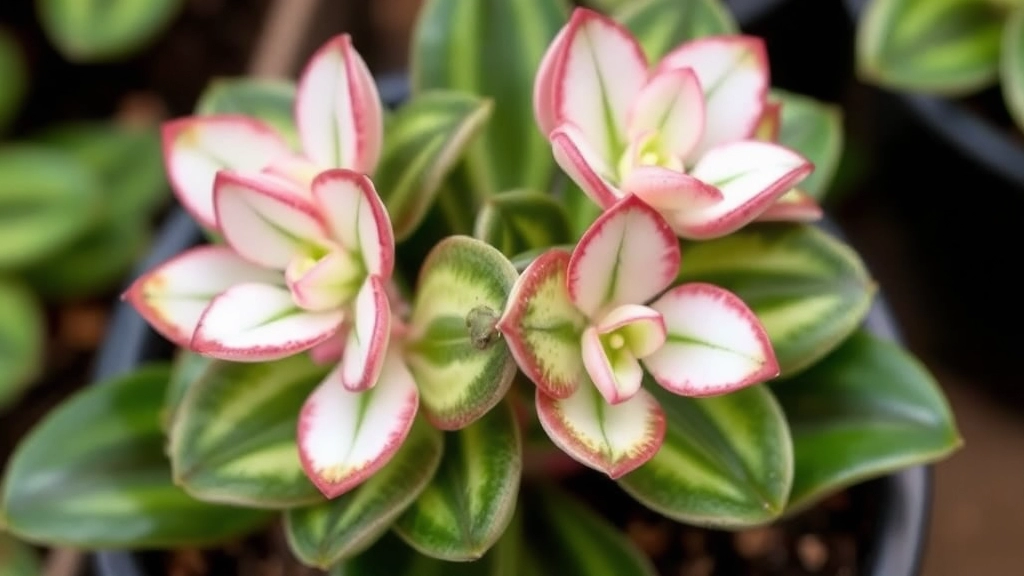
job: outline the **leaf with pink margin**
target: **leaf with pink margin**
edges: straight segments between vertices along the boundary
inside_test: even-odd
[[[634,141],[648,133],[655,132],[665,153],[677,158],[685,158],[701,141],[705,124],[705,102],[703,90],[695,72],[689,68],[675,68],[661,72],[650,79],[630,108],[628,127],[629,140]]]
[[[319,259],[303,254],[295,257],[285,271],[286,283],[297,305],[308,311],[325,311],[346,306],[354,297],[365,276],[361,263],[354,261],[352,255],[340,249],[335,248]]]
[[[555,101],[555,76],[557,65],[565,48],[565,42],[568,36],[569,26],[563,26],[549,45],[539,65],[535,78],[533,93],[533,104],[535,120],[542,135],[547,138],[558,125],[559,121]]]
[[[280,275],[244,260],[227,246],[201,246],[182,253],[156,267],[135,280],[122,297],[159,333],[180,347],[188,347],[204,310],[215,297],[234,285],[252,282],[271,284],[281,281]]]
[[[639,360],[657,351],[665,342],[666,334],[664,321],[660,313],[645,306],[634,304],[627,304],[611,310],[596,326],[589,327],[584,333],[582,341],[584,363],[591,379],[609,404],[617,404],[629,399],[640,389],[643,373]],[[607,339],[619,340],[614,342]]]
[[[369,276],[360,289],[354,303],[351,326],[344,349],[341,365],[341,378],[343,386],[350,391],[356,392],[369,389],[376,384],[381,372],[390,340],[392,321],[390,305],[384,282],[379,276]]]
[[[630,399],[617,405],[610,405],[604,402],[597,390],[591,383],[585,383],[570,397],[559,400],[546,395],[539,388],[536,393],[536,407],[541,425],[555,444],[576,460],[615,479],[634,470],[652,458],[661,446],[665,432],[664,414],[657,400],[643,388]]]
[[[627,194],[634,194],[661,213],[673,214],[673,212],[705,207],[721,202],[724,198],[720,190],[688,174],[659,166],[645,165],[632,168],[622,184],[622,190]]]
[[[814,222],[820,220],[824,214],[821,207],[812,196],[798,189],[792,189],[781,197],[756,219],[756,221],[767,222]]]
[[[308,398],[299,417],[298,434],[300,458],[307,475],[326,497],[335,498],[356,487],[386,465],[403,443],[413,424],[419,403],[419,396],[415,381],[397,350],[389,350],[377,386],[362,392],[352,392],[339,385],[335,376],[328,376]]]
[[[342,34],[331,39],[314,53],[300,77],[297,90],[295,114],[301,142],[306,155],[324,168],[344,168],[367,174],[373,174],[380,157],[383,137],[383,108],[376,85],[365,63],[353,46],[349,34]]]
[[[611,207],[622,194],[611,181],[616,177],[609,161],[601,157],[586,140],[586,135],[572,124],[562,124],[550,134],[552,150],[556,162],[562,169],[587,195],[593,201],[603,208]]]
[[[620,201],[597,219],[580,240],[568,264],[568,288],[570,297],[580,311],[594,321],[599,313],[624,304],[644,304],[668,287],[678,272],[681,258],[678,240],[666,221],[651,207],[635,196],[629,196]]]
[[[752,311],[734,294],[711,284],[689,283],[673,288],[651,305],[663,315],[667,334],[665,345],[642,361],[644,365],[659,384],[679,395],[699,397],[723,394],[779,376],[779,366],[766,331]]]
[[[371,180],[365,175],[348,170],[338,169],[322,172],[312,182],[312,193],[314,201],[323,215],[334,239],[339,242],[346,251],[360,258],[368,274],[381,276],[385,281],[390,279],[394,267],[395,251],[395,239],[388,213]]]
[[[225,169],[247,172],[259,171],[268,165],[277,157],[291,154],[285,141],[271,128],[259,121],[245,116],[231,115],[186,117],[166,122],[161,127],[165,168],[172,187],[180,203],[201,225],[216,230],[216,218],[214,213],[213,194],[214,179],[218,171]]]

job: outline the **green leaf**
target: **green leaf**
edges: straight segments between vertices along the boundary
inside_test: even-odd
[[[295,555],[307,565],[325,568],[361,552],[376,541],[425,488],[441,462],[443,445],[440,432],[430,426],[421,418],[417,418],[407,438],[388,464],[356,488],[330,501],[311,507],[289,510],[285,517],[288,542]]]
[[[143,2],[135,0],[36,0],[36,10],[44,30],[51,41],[65,58],[74,62],[87,63],[108,61],[125,57],[144,47],[174,19],[184,4],[184,0],[148,0]]]
[[[517,190],[500,193],[488,199],[478,214],[474,230],[475,237],[493,246],[509,257],[528,251],[571,242],[573,234],[569,218],[561,204],[550,195],[534,191]]]
[[[536,71],[548,46],[567,19],[567,2],[562,0],[427,0],[421,9],[413,35],[411,55],[411,80],[414,93],[435,89],[458,90],[493,100],[495,106],[489,123],[467,152],[466,165],[473,186],[487,194],[514,188],[548,190],[556,167],[546,135],[537,128],[533,113],[532,94]]]
[[[849,336],[860,324],[866,315],[876,288],[861,260],[853,249],[817,228],[809,225],[751,226],[726,237],[706,242],[688,244],[684,249],[684,261],[680,275],[680,281],[704,281],[721,286],[739,295],[763,323],[769,335],[784,377],[792,376],[822,358]]]
[[[464,236],[452,236],[437,244],[423,264],[410,321],[410,341],[407,347],[406,360],[420,390],[422,407],[427,418],[437,427],[448,430],[462,428],[480,417],[498,403],[507,391],[516,372],[516,364],[495,326],[503,311],[510,291],[518,275],[510,261],[494,248],[478,240]]]
[[[42,573],[42,567],[36,552],[28,545],[18,541],[0,532],[0,576],[37,576]]]
[[[176,414],[190,387],[202,378],[203,373],[211,367],[218,360],[194,353],[186,349],[177,349],[173,363],[166,395],[162,420],[164,424],[165,431],[169,434]]]
[[[665,411],[667,427],[664,444],[651,461],[618,480],[619,484],[639,502],[665,516],[689,524],[722,528],[735,528],[764,524],[779,516],[784,509],[793,479],[793,447],[784,413],[766,386],[749,387],[729,394],[701,399],[677,396],[655,385],[648,388],[657,396]]]
[[[781,124],[778,139],[779,143],[795,150],[804,156],[814,164],[814,170],[811,175],[800,183],[800,190],[806,192],[817,199],[823,198],[833,180],[841,159],[843,150],[843,130],[842,111],[838,106],[824,103],[812,98],[778,89],[774,89],[771,98],[782,103],[781,112]]]
[[[276,361],[259,363],[213,362],[204,371],[194,370],[196,379],[189,384],[171,425],[169,453],[176,482],[195,497],[205,501],[235,504],[254,508],[281,509],[323,501],[323,497],[303,472],[296,440],[298,416],[307,397],[328,373],[330,367],[315,365],[305,353]]]
[[[578,241],[603,211],[599,205],[587,196],[579,186],[570,180],[566,185],[562,201],[570,219],[573,232],[573,239]]]
[[[468,427],[445,435],[445,449],[440,468],[427,488],[396,522],[395,531],[416,550],[430,557],[453,561],[478,560],[496,543],[508,526],[515,510],[522,469],[522,438],[510,402],[505,402]]]
[[[100,211],[100,185],[95,176],[73,157],[60,151],[33,145],[8,145],[0,148],[0,269],[30,264],[54,253],[75,240],[97,221]]]
[[[402,240],[409,236],[420,223],[433,203],[445,177],[458,162],[474,138],[484,127],[492,109],[491,102],[468,94],[445,91],[430,91],[417,94],[389,118],[385,128],[384,147],[381,160],[373,180],[391,216],[396,240]]]
[[[159,416],[169,374],[169,366],[161,365],[142,368],[128,375],[81,390],[51,412],[18,445],[4,476],[0,524],[17,536],[33,542],[85,548],[167,548],[214,545],[264,526],[270,517],[264,512],[203,503],[193,499],[173,484],[168,463],[164,455],[164,436],[160,428]]]
[[[301,147],[294,118],[294,111],[297,87],[294,81],[280,79],[239,77],[237,78],[222,78],[213,80],[200,96],[196,105],[196,113],[202,115],[229,114],[241,114],[259,119],[274,129],[297,152]]]
[[[28,92],[28,70],[23,57],[22,51],[15,38],[7,29],[0,28],[0,76],[3,80],[0,84],[0,134],[6,129],[16,117],[23,101]]]
[[[1024,6],[1013,12],[1006,22],[1002,40],[1002,50],[1000,64],[1001,85],[1003,97],[1010,113],[1019,129],[1024,131]]]
[[[706,36],[738,33],[739,27],[729,11],[720,0],[639,0],[621,3],[613,17],[623,24],[634,34],[646,53],[650,62],[656,62],[680,44],[693,39]]]
[[[624,534],[570,495],[546,486],[543,490],[525,492],[524,527],[530,558],[539,564],[538,574],[568,576],[654,576],[656,572],[649,559],[628,540]]]
[[[17,283],[0,279],[0,411],[18,398],[28,385],[39,375],[43,366],[45,347],[45,318],[41,305],[34,295]]]
[[[897,344],[879,339],[862,331],[856,333],[831,355],[795,379],[776,383],[772,387],[790,422],[795,452],[795,474],[789,507],[794,510],[804,508],[822,497],[849,485],[910,466],[939,460],[957,449],[962,443],[947,401],[938,385],[923,365]]]
[[[378,542],[361,554],[344,563],[338,565],[329,573],[334,576],[528,576],[518,568],[522,562],[521,553],[521,533],[509,531],[483,558],[472,562],[450,562],[429,557],[417,552],[392,533],[385,534]]]
[[[1005,16],[998,7],[976,0],[870,0],[861,17],[857,32],[856,51],[858,74],[865,79],[891,89],[942,94],[952,96],[968,94],[989,84],[997,77],[1002,29]]]

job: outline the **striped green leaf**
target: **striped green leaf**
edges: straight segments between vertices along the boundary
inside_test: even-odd
[[[1007,19],[1003,33],[1000,66],[1001,87],[1004,100],[1009,111],[1020,130],[1024,131],[1024,4]]]
[[[687,41],[704,36],[737,33],[739,28],[729,11],[720,0],[692,0],[681,2],[677,0],[637,0],[621,3],[613,17],[624,24],[637,38],[651,62],[656,62],[673,49]]]
[[[822,358],[849,336],[860,324],[866,315],[876,288],[861,260],[853,249],[819,229],[808,225],[773,225],[747,228],[726,237],[706,242],[688,244],[684,249],[684,262],[680,275],[680,281],[704,281],[724,287],[738,294],[763,323],[769,335],[784,377],[792,376]]]
[[[781,144],[799,152],[814,164],[814,172],[800,183],[800,189],[818,199],[823,198],[834,178],[842,156],[843,146],[843,129],[842,110],[836,105],[828,104],[812,98],[778,89],[774,89],[770,98],[781,103],[781,123],[778,140]]]
[[[498,403],[508,390],[516,370],[516,364],[495,326],[504,308],[517,274],[510,261],[494,248],[478,240],[464,236],[452,236],[438,244],[424,262],[416,292],[410,324],[411,333],[406,359],[420,390],[422,407],[428,420],[439,428],[449,430],[462,428],[479,418]]]
[[[994,81],[998,73],[1001,37],[1005,15],[999,7],[976,0],[868,0],[857,29],[856,52],[858,73],[863,79],[892,89],[953,95],[963,95],[980,89]]]
[[[381,160],[374,177],[374,183],[390,214],[396,239],[405,239],[417,228],[432,205],[445,178],[462,157],[466,149],[486,124],[492,109],[491,101],[464,93],[435,90],[417,94],[389,118],[385,127],[384,147]]]
[[[550,195],[534,191],[517,190],[500,193],[488,199],[478,214],[473,234],[479,239],[493,246],[509,257],[528,251],[572,242],[573,238],[571,224],[565,210],[559,202]]]
[[[396,532],[415,549],[430,557],[453,561],[478,560],[496,543],[508,526],[515,509],[522,467],[522,439],[510,402],[505,402],[471,425],[456,432],[446,434],[444,456],[437,474],[413,505],[404,512],[395,525]]]
[[[0,133],[4,132],[17,115],[28,90],[28,70],[23,57],[22,51],[15,38],[8,30],[0,27],[0,77],[3,81],[0,85]]]
[[[189,389],[193,384],[201,379],[203,373],[211,367],[217,360],[194,353],[186,349],[177,349],[173,362],[165,400],[162,420],[164,424],[165,431],[169,433],[176,413]]]
[[[570,219],[573,232],[573,240],[577,242],[603,211],[601,207],[586,195],[578,185],[573,182],[567,181],[562,200]]]
[[[442,434],[430,426],[421,418],[417,418],[407,438],[390,462],[358,487],[330,501],[310,507],[289,510],[285,517],[286,533],[290,547],[297,557],[307,565],[326,568],[361,552],[383,535],[395,520],[425,488],[441,462],[443,447]]]
[[[193,499],[173,483],[169,464],[164,454],[165,437],[158,422],[169,375],[168,365],[145,367],[110,382],[93,385],[72,396],[43,419],[18,446],[4,474],[0,524],[16,536],[34,542],[75,547],[170,548],[216,544],[260,528],[270,520],[269,514],[256,510],[209,504]]]
[[[170,452],[175,481],[195,497],[205,501],[235,504],[256,508],[279,509],[320,502],[323,498],[302,470],[296,440],[298,414],[306,398],[327,374],[329,367],[315,365],[307,355],[301,354],[277,361],[264,363],[241,363],[217,361],[204,370],[195,370],[196,379],[190,383],[176,411],[170,434]]]
[[[0,270],[30,264],[51,255],[75,240],[98,221],[101,211],[100,183],[94,174],[69,154],[53,149],[34,145],[20,144],[0,147]]]
[[[217,79],[211,82],[200,96],[196,105],[196,113],[202,115],[229,114],[238,114],[257,118],[276,130],[295,151],[300,151],[300,146],[297,129],[294,118],[294,111],[297,87],[294,81],[280,79],[239,77]]]
[[[45,342],[45,319],[41,305],[33,294],[19,284],[12,281],[0,279],[0,412],[11,403],[15,401],[39,374],[43,366]]]
[[[535,124],[532,102],[533,82],[542,57],[559,29],[565,24],[568,13],[567,0],[427,0],[422,7],[413,36],[411,51],[411,79],[414,92],[436,89],[460,90],[493,100],[495,105],[491,120],[481,136],[468,150],[466,164],[472,186],[487,193],[516,188],[547,190],[556,171],[550,145]]]
[[[665,409],[667,428],[664,444],[651,461],[617,481],[623,488],[641,503],[667,517],[690,524],[724,528],[735,528],[768,523],[783,512],[793,479],[793,447],[784,413],[766,386],[755,386],[725,395],[700,399],[677,396],[656,386],[648,386]]]
[[[33,548],[28,545],[0,532],[0,576],[39,576],[42,572],[42,567],[37,554]]]
[[[795,457],[795,475],[789,505],[791,510],[798,510],[841,488],[906,467],[939,460],[957,449],[962,443],[948,404],[939,386],[923,365],[895,343],[885,341],[859,331],[828,357],[795,379],[773,384],[774,391],[787,416],[792,432]]]
[[[149,0],[142,2],[135,0],[36,0],[37,13],[43,28],[50,40],[66,59],[74,62],[87,63],[108,61],[125,57],[149,43],[175,18],[184,4],[184,0]]]

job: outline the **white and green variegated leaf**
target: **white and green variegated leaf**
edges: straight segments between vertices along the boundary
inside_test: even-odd
[[[434,90],[420,93],[411,99],[390,117],[385,127],[385,142],[380,163],[375,174],[374,183],[391,217],[396,240],[404,240],[417,228],[433,204],[446,176],[459,161],[474,138],[484,127],[491,113],[492,103],[488,100],[460,92]]]
[[[500,193],[488,199],[478,213],[473,236],[495,247],[509,258],[527,251],[569,243],[574,239],[568,215],[562,205],[550,195],[534,191],[516,190]]]
[[[475,560],[483,556],[499,539],[511,520],[516,504],[522,467],[522,439],[511,404],[505,402],[466,428],[446,434],[444,454],[439,470],[425,490],[395,524],[395,531],[415,549],[430,557],[455,561]]]
[[[29,545],[19,541],[10,536],[0,533],[0,576],[37,576],[43,573],[40,560],[35,550]]]
[[[41,372],[43,367],[46,342],[45,337],[45,316],[41,302],[27,289],[16,282],[0,279],[0,414],[11,403],[15,401]]]
[[[199,115],[232,114],[239,114],[259,119],[272,128],[296,151],[300,151],[300,146],[294,113],[297,87],[295,81],[273,78],[258,78],[240,77],[217,79],[211,82],[198,99],[195,110]]]
[[[417,418],[404,442],[390,461],[382,468],[359,486],[327,502],[308,507],[289,510],[285,516],[286,535],[292,551],[305,564],[316,567],[327,568],[366,549],[385,533],[394,521],[421,493],[435,473],[442,458],[443,448],[442,434],[430,426],[421,418]]]
[[[767,331],[784,377],[792,376],[828,354],[857,328],[866,315],[876,289],[862,261],[852,248],[821,230],[809,225],[778,226],[749,227],[723,238],[688,245],[684,248],[685,260],[680,273],[680,281],[704,281],[734,292],[752,309]]]
[[[185,4],[185,0],[149,0],[142,2],[135,0],[36,0],[37,12],[43,28],[50,40],[65,58],[74,62],[84,63],[103,62],[125,57],[146,45],[174,19]]]
[[[215,359],[197,354],[186,349],[179,349],[175,355],[172,367],[166,395],[162,420],[166,431],[170,432],[174,417],[186,394],[191,386],[201,379],[204,372],[219,361]]]
[[[176,482],[192,495],[205,501],[235,504],[256,508],[279,509],[317,502],[324,499],[302,471],[296,438],[298,416],[306,398],[327,374],[329,367],[315,365],[307,355],[297,355],[282,360],[263,363],[214,362],[204,370],[188,370],[197,378],[190,383],[175,413],[170,434],[170,454]]]
[[[625,25],[636,37],[643,48],[650,62],[656,62],[673,49],[685,42],[699,37],[737,33],[739,28],[727,7],[719,0],[635,0],[621,3],[614,14],[614,18]]]
[[[843,148],[843,121],[841,109],[836,105],[825,103],[809,97],[778,89],[773,89],[770,98],[781,103],[781,119],[778,139],[779,143],[798,152],[814,164],[814,170],[807,178],[800,182],[799,189],[819,200],[823,198],[831,185],[841,160]]]
[[[427,0],[421,9],[413,35],[411,57],[411,80],[414,93],[434,89],[458,90],[493,100],[494,108],[490,122],[466,153],[466,165],[471,185],[487,194],[514,188],[548,190],[556,167],[546,135],[538,130],[534,119],[531,95],[535,75],[545,51],[568,17],[568,1],[562,0]]]
[[[1000,64],[1000,74],[1002,93],[1007,107],[1019,130],[1024,131],[1024,3],[1007,18],[1003,34]]]
[[[689,398],[676,395],[655,386],[648,386],[661,403],[666,415],[667,429],[663,445],[652,460],[620,479],[619,484],[639,502],[665,516],[686,523],[704,526],[733,528],[763,524],[777,517],[783,512],[793,479],[793,446],[786,420],[782,410],[766,386],[758,385],[724,395],[705,398]]]
[[[410,342],[407,347],[406,360],[420,390],[422,407],[428,419],[437,427],[448,430],[462,428],[480,417],[498,403],[508,389],[516,370],[516,364],[495,326],[503,311],[517,274],[510,261],[494,248],[478,240],[463,236],[451,236],[437,245],[424,262],[416,292],[410,324]]]

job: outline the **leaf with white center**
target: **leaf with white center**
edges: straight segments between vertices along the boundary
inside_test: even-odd
[[[277,158],[291,154],[287,144],[272,128],[255,119],[239,115],[189,116],[162,124],[164,162],[170,183],[180,203],[203,226],[216,230],[217,226],[213,200],[214,179],[218,171],[226,169],[242,172],[256,172],[266,167]]]
[[[338,330],[344,317],[343,311],[307,312],[296,306],[289,291],[282,287],[257,283],[244,283],[233,286],[214,298],[201,316],[189,346],[191,350],[211,357],[238,362],[260,362],[278,359],[305,351],[332,337]]]
[[[500,193],[489,198],[477,215],[474,230],[474,236],[496,248],[509,258],[527,251],[541,249],[571,242],[573,238],[569,218],[561,203],[549,194],[526,190],[514,190]]]
[[[394,266],[395,240],[388,214],[370,179],[366,176],[352,171],[339,169],[322,172],[312,181],[312,193],[314,201],[325,220],[332,237],[342,244],[343,249],[357,257],[368,274],[381,276],[386,280],[390,279]]]
[[[810,194],[794,188],[782,196],[759,216],[755,221],[762,222],[815,222],[821,219],[824,213],[821,207]]]
[[[750,307],[766,329],[784,377],[790,376],[815,363],[848,337],[863,322],[876,288],[856,251],[809,224],[746,229],[720,239],[687,245],[685,265],[680,272],[679,282],[706,282],[731,291]]]
[[[581,339],[587,320],[570,300],[567,285],[567,272],[570,254],[562,250],[555,249],[544,253],[533,261],[516,281],[508,298],[509,305],[500,319],[498,326],[516,362],[525,375],[547,394],[557,398],[565,398],[572,394],[583,384],[589,385],[582,360]]]
[[[359,486],[333,500],[310,507],[290,509],[285,515],[285,532],[290,548],[298,559],[307,565],[325,569],[359,553],[376,542],[391,526],[394,521],[426,488],[441,461],[443,450],[442,434],[420,418],[416,418],[408,436],[391,460]]]
[[[1024,130],[1024,5],[1013,12],[1006,22],[1003,34],[1000,64],[1000,77],[1002,93],[1006,105],[1018,128]]]
[[[375,183],[392,221],[395,239],[405,240],[420,224],[435,200],[445,178],[458,163],[475,136],[482,130],[491,113],[491,101],[460,92],[434,90],[423,92],[413,97],[389,118],[385,143],[380,165],[376,172]]]
[[[814,167],[809,161],[792,150],[775,144],[746,139],[714,148],[702,157],[690,173],[694,177],[718,188],[724,197],[722,201],[712,205],[674,213],[670,218],[673,228],[683,237],[693,239],[709,239],[732,233],[750,222],[766,210],[782,196],[811,173]]]
[[[341,34],[331,39],[312,55],[298,82],[295,115],[303,150],[307,156],[320,166],[332,168],[344,168],[366,174],[374,172],[381,154],[383,129],[383,107],[374,80],[362,58],[354,48],[349,34]]]
[[[641,389],[628,400],[612,405],[606,402],[592,383],[586,382],[570,397],[563,399],[552,398],[539,389],[536,393],[536,407],[541,425],[555,444],[574,459],[589,467],[607,474],[611,479],[617,479],[647,462],[658,452],[665,434],[665,415],[657,400],[646,389]]]
[[[435,246],[423,264],[409,323],[409,342],[406,346],[406,359],[421,392],[424,413],[433,425],[446,430],[460,429],[479,418],[498,403],[508,390],[516,370],[516,364],[496,327],[517,277],[516,270],[504,255],[484,242],[464,236],[452,236]]]
[[[663,71],[650,79],[631,106],[628,118],[628,136],[632,142],[648,133],[654,133],[664,153],[675,158],[685,158],[701,140],[705,125],[705,100],[702,87],[694,71],[689,68],[678,68]]]
[[[294,115],[296,95],[296,85],[294,81],[275,78],[235,77],[214,79],[200,95],[195,108],[196,113],[202,115],[220,115],[231,114],[248,116],[261,121],[274,130],[288,145],[291,150],[297,152],[301,151]]]
[[[467,561],[479,559],[495,544],[511,521],[516,506],[522,466],[522,438],[511,403],[505,402],[472,424],[458,431],[445,435],[444,457],[436,474],[425,490],[397,521],[394,528],[397,534],[418,551],[433,558],[454,561]]]
[[[714,285],[703,283],[687,283],[672,289],[650,306],[663,315],[667,335],[665,345],[643,360],[643,364],[658,383],[674,393],[685,396],[707,396],[723,394],[773,378],[779,374],[779,368],[766,331],[752,311],[735,295]]]
[[[385,284],[379,276],[369,276],[358,292],[354,303],[353,316],[350,320],[351,328],[347,336],[340,368],[342,385],[349,391],[356,392],[366,390],[374,386],[381,374],[390,338],[392,323],[392,315]]]
[[[218,227],[226,242],[243,258],[267,268],[284,270],[298,254],[305,254],[325,243],[327,231],[323,216],[314,204],[302,196],[291,186],[278,179],[259,174],[249,175],[226,171],[218,173],[213,186],[214,206]]]
[[[817,200],[823,199],[833,181],[842,157],[844,135],[842,110],[838,105],[826,103],[806,96],[776,89],[772,93],[772,98],[781,103],[777,142],[807,158],[814,166],[814,171],[800,183],[801,190],[807,193]]]
[[[571,299],[585,315],[594,320],[596,315],[605,310],[625,304],[643,304],[668,287],[678,272],[681,258],[678,240],[666,221],[652,208],[635,196],[629,196],[619,202],[597,219],[580,240],[568,265],[568,288]]]
[[[202,314],[214,298],[233,286],[252,282],[270,284],[281,281],[280,275],[245,261],[227,246],[201,246],[182,253],[136,279],[123,296],[155,330],[178,346],[187,347],[191,341]]]
[[[339,385],[335,376],[328,376],[307,399],[299,417],[298,438],[300,457],[307,475],[327,498],[335,498],[351,490],[370,478],[391,460],[404,441],[414,421],[419,403],[419,396],[414,379],[398,352],[391,349],[385,359],[380,377],[374,388],[361,392],[352,392]]]
[[[795,477],[789,499],[789,511],[803,509],[825,496],[847,486],[903,468],[938,461],[963,445],[950,407],[935,379],[920,362],[895,343],[885,341],[858,331],[830,355],[796,378],[772,386],[792,428],[795,457]]]
[[[215,360],[176,375],[186,392],[175,411],[170,433],[170,455],[175,482],[193,496],[204,501],[239,505],[252,508],[283,509],[322,501],[322,495],[303,473],[296,441],[296,430],[299,412],[306,398],[323,379],[330,368],[314,365],[307,355],[300,354],[276,362],[258,363],[240,363]]]
[[[728,8],[721,0],[693,0],[682,2],[675,0],[627,0],[613,14],[614,19],[624,24],[636,37],[651,62],[656,62],[671,50],[685,42],[706,36],[736,33],[739,28]]]
[[[4,280],[0,282],[0,412],[11,403],[15,401],[43,370],[45,363],[46,333],[46,319],[42,303],[26,288],[12,281]]]
[[[738,35],[725,35],[701,38],[684,44],[663,57],[654,74],[677,68],[692,68],[704,90],[706,117],[702,138],[690,158],[699,159],[716,147],[752,137],[763,112],[769,87],[769,64],[764,41],[759,37]]]
[[[622,184],[622,191],[627,194],[634,194],[657,211],[670,216],[677,211],[686,211],[710,206],[723,201],[722,191],[688,174],[668,168],[649,165],[640,165],[630,169]]]
[[[365,277],[361,264],[354,260],[354,256],[343,250],[332,247],[331,251],[318,259],[301,254],[290,263],[285,271],[285,279],[294,301],[301,308],[308,311],[324,311],[340,308],[349,304],[353,299]]]
[[[633,397],[641,387],[643,372],[638,359],[647,357],[659,349],[665,342],[665,324],[659,312],[643,305],[627,304],[613,309],[595,326],[591,326],[584,331],[582,339],[583,360],[589,376],[608,404],[618,404]]]
[[[616,178],[611,164],[596,151],[586,139],[585,134],[573,124],[562,124],[549,134],[554,158],[565,174],[583,190],[591,200],[603,208],[611,207],[622,194],[613,183]]]
[[[793,480],[793,446],[784,413],[766,386],[754,386],[725,395],[698,399],[681,397],[654,386],[652,390],[664,410],[668,428],[661,449],[648,463],[619,479],[618,484],[643,505],[668,518],[693,525],[720,528],[735,528],[762,525],[778,517],[783,511]]]

